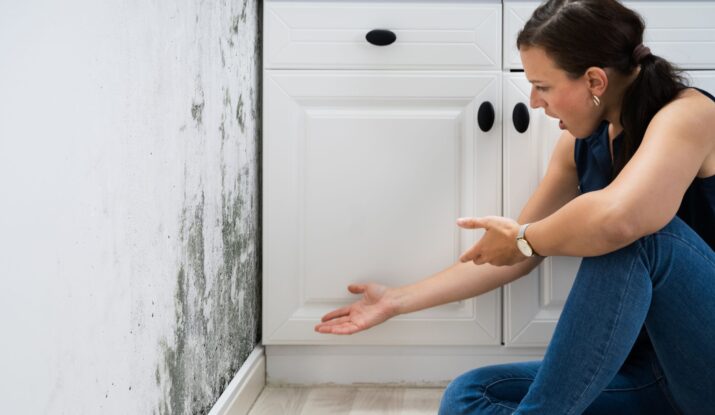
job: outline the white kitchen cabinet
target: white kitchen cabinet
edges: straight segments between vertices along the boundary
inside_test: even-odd
[[[395,318],[370,330],[350,336],[317,335],[312,328],[323,314],[357,299],[345,290],[349,283],[375,281],[393,286],[407,284],[447,268],[483,234],[459,229],[454,222],[460,216],[504,215],[515,219],[544,174],[553,147],[560,134],[556,121],[529,107],[530,84],[526,81],[515,45],[516,35],[539,1],[454,0],[442,2],[424,0],[364,1],[322,0],[266,0],[264,6],[263,157],[263,333],[269,382],[314,383],[390,382],[443,383],[471,367],[540,358],[548,344],[580,263],[578,258],[552,257],[526,277],[479,297]],[[647,24],[646,45],[687,70],[693,84],[715,92],[715,62],[715,4],[701,1],[635,1],[626,4],[642,12]],[[366,34],[375,30],[390,31],[395,41],[384,47],[367,43]],[[485,132],[477,124],[478,111],[489,102],[494,112],[494,124]],[[529,114],[528,129],[518,132],[513,121],[514,108],[519,105]]]
[[[480,105],[492,105],[497,112],[501,107],[501,74],[497,72],[351,71],[266,71],[264,81],[264,287],[263,342],[271,344],[501,344],[500,294],[496,291],[471,299],[396,318],[374,329],[348,337],[314,333],[313,328],[323,314],[356,299],[345,290],[351,282],[378,281],[391,286],[405,285],[455,264],[460,254],[475,243],[477,232],[459,229],[454,223],[459,216],[500,214],[501,210],[501,125],[496,121],[487,133],[478,128],[476,118]]]
[[[411,283],[455,264],[460,254],[474,243],[480,232],[460,230],[454,222],[460,216],[501,214],[501,74],[500,70],[501,4],[495,1],[455,2],[266,1],[264,35],[263,272],[263,342],[268,345],[290,344],[441,345],[501,345],[501,296],[499,290],[475,298],[395,318],[374,329],[348,337],[317,334],[312,329],[323,314],[358,298],[345,290],[349,283],[375,281],[394,286]],[[483,106],[492,108],[494,124],[485,132],[477,126],[477,114]],[[391,44],[378,47],[367,40],[376,31],[389,32],[394,38]]]

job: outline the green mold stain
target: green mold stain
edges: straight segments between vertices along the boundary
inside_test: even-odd
[[[237,177],[227,180],[225,162],[221,159],[221,196],[218,208],[220,215],[218,224],[207,228],[206,213],[210,208],[202,191],[195,205],[184,209],[181,218],[182,240],[185,256],[176,275],[175,308],[175,328],[172,340],[160,343],[163,359],[154,377],[165,394],[157,409],[158,414],[202,414],[208,412],[255,346],[259,338],[260,299],[259,260],[256,248],[258,224],[246,217],[256,211],[254,204],[247,203],[239,190],[242,178],[249,174],[247,167],[242,169]],[[221,250],[208,251],[210,242],[205,233],[214,230],[220,232]],[[208,263],[217,263],[216,271],[210,274],[206,272]]]
[[[236,119],[238,123],[242,133],[246,132],[245,131],[245,124],[243,112],[243,98],[241,94],[239,94],[238,102],[236,112]]]
[[[261,122],[255,122],[254,136],[245,137],[234,133],[236,128],[231,119],[234,111],[230,91],[224,87],[220,94],[209,94],[213,105],[223,104],[220,124],[206,140],[221,140],[214,162],[220,164],[220,191],[210,192],[199,189],[188,189],[179,219],[181,255],[175,275],[174,302],[175,308],[173,333],[159,343],[161,358],[154,373],[154,380],[162,395],[153,412],[162,415],[207,414],[260,339],[261,282],[260,245],[260,171],[257,165],[261,158]],[[228,36],[225,32],[219,40],[220,54],[215,56],[216,64],[225,67],[235,63],[235,56],[224,53],[222,41],[233,47],[241,24],[246,21],[248,1],[243,1],[241,13],[231,17]],[[223,150],[235,145],[236,138],[255,141],[256,154],[252,155],[250,163],[256,170],[253,183],[246,180],[252,172],[245,165],[237,173],[226,166],[237,161],[237,156]],[[243,96],[239,94],[234,115],[241,133],[245,132],[245,116],[259,120],[261,103],[259,95],[246,115]],[[203,90],[197,88],[198,94],[191,104],[191,116],[197,127],[202,125],[205,102]],[[255,73],[260,75],[260,20],[262,5],[256,2],[258,15],[256,48],[252,57],[257,69]],[[258,75],[256,89],[251,89],[251,98],[260,90],[261,80]],[[202,183],[207,179],[206,172],[199,172]]]
[[[239,22],[240,17],[238,16],[233,16],[232,19],[230,30],[232,34],[236,35],[238,34]]]
[[[202,117],[204,106],[204,102],[202,101],[199,103],[193,102],[191,106],[191,113],[192,117],[198,126],[202,124]]]

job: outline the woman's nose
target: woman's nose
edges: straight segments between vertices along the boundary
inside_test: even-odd
[[[543,100],[539,98],[537,93],[533,87],[532,87],[530,95],[530,104],[531,108],[536,108],[543,107]]]

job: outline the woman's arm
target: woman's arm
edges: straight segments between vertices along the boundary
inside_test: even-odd
[[[394,288],[390,288],[374,283],[349,285],[350,293],[363,295],[358,301],[327,313],[315,327],[316,332],[335,334],[351,334],[370,328],[394,316],[477,296],[497,288],[526,275],[541,262],[542,258],[530,258],[515,265],[498,267],[488,264],[477,265],[472,262],[458,263],[434,275],[413,284]],[[577,179],[575,165],[573,159],[574,137],[565,132],[556,146],[544,178],[523,209],[520,216],[520,221],[533,221],[548,216],[577,195]]]
[[[431,277],[414,284],[394,289],[394,294],[399,313],[405,313],[480,295],[511,282],[527,274],[537,266],[543,258],[534,257],[510,266],[496,266],[488,264],[475,265],[472,261],[459,263]],[[578,195],[578,181],[574,157],[575,138],[565,130],[559,139],[553,151],[544,177],[523,208],[518,219],[519,223],[531,222],[546,217],[556,211]]]
[[[652,120],[636,153],[610,185],[601,190],[587,193],[573,200],[551,215],[533,224],[527,229],[526,238],[540,255],[594,256],[612,252],[664,227],[676,214],[685,192],[697,174],[706,157],[715,150],[715,105],[707,98],[699,94],[691,94],[667,105]]]

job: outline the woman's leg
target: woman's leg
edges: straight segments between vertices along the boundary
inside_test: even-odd
[[[643,243],[647,258],[652,259],[647,265],[651,272],[653,283],[653,297],[645,324],[675,401],[685,414],[715,414],[715,379],[712,375],[712,370],[715,366],[715,252],[700,238],[694,239],[689,235],[682,237],[683,232],[695,234],[685,223],[677,221]],[[691,254],[684,259],[679,257],[684,251]],[[664,242],[669,238],[673,243]]]
[[[541,366],[528,392],[514,413],[519,415],[536,414],[581,414],[590,406],[614,377],[626,359],[644,323],[664,372],[674,403],[684,413],[706,414],[715,412],[715,381],[709,374],[715,365],[715,252],[680,219],[676,218],[663,229],[617,251],[598,257],[584,258]]]
[[[512,414],[520,401],[526,394],[535,377],[541,362],[537,361],[488,366],[472,370],[457,377],[450,383],[443,394],[440,406],[439,415],[470,415],[474,414],[505,415]]]
[[[444,392],[440,409],[440,415],[468,415],[480,414],[503,415],[512,414],[527,393],[541,365],[541,361],[527,362],[489,366],[473,370],[460,376],[453,381]],[[646,332],[642,330],[636,344],[616,376],[585,411],[584,415],[635,415],[639,414],[658,415],[675,415],[661,385],[662,379],[652,346]]]

